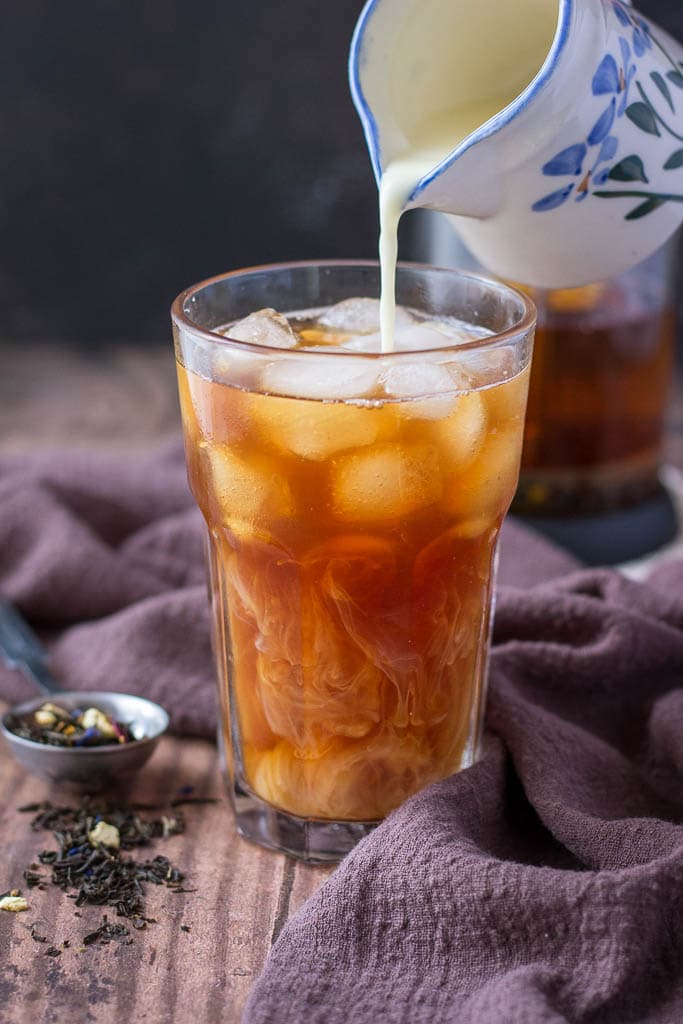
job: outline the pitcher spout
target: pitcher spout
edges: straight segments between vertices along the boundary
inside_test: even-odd
[[[541,90],[566,36],[573,0],[525,0],[529,10],[521,25],[517,5],[505,0],[490,0],[476,4],[441,0],[369,0],[361,15],[352,41],[349,64],[351,91],[361,120],[377,183],[390,165],[409,158],[417,175],[405,207],[420,206],[477,218],[493,216],[503,199],[504,149],[498,143],[516,131],[516,121],[536,91]]]

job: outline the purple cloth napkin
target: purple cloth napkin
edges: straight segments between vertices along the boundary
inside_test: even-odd
[[[582,571],[528,590],[501,587],[497,609],[485,755],[476,766],[416,795],[364,840],[282,932],[253,991],[244,1024],[561,1024],[682,1024],[683,1013],[683,562],[663,568],[644,586],[607,570]]]
[[[358,847],[282,932],[251,997],[244,1024],[377,1024],[559,1024],[682,1024],[683,1013],[683,563],[663,565],[646,584],[636,584],[609,570],[578,571],[574,559],[510,522],[504,529],[485,753],[478,765],[413,797]],[[141,692],[167,705],[176,731],[211,736],[216,723],[200,518],[186,486],[181,447],[176,443],[143,457],[125,459],[87,454],[0,458],[0,588],[49,639],[54,672],[74,688],[98,687]],[[16,701],[27,692],[20,676],[0,666],[0,699]]]
[[[215,734],[215,704],[201,518],[187,486],[181,443],[176,441],[142,457],[101,456],[91,452],[0,458],[0,593],[17,604],[36,629],[50,641],[51,665],[57,678],[71,689],[98,689],[139,693],[162,703],[170,712],[174,731],[210,737]],[[32,695],[23,677],[0,664],[0,698],[13,703]]]

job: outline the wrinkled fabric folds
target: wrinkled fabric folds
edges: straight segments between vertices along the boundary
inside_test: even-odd
[[[251,995],[244,1024],[521,1024],[679,1024],[683,1019],[683,562],[656,573],[649,584],[635,583],[609,570],[576,571],[525,590],[501,585],[498,599],[484,755],[477,765],[414,796],[365,839],[283,930]],[[506,537],[520,556],[527,539],[517,532]]]
[[[482,758],[475,766],[416,795],[394,813],[348,857],[281,933],[249,1001],[244,1024],[456,1024],[680,1024],[683,1017],[683,562],[665,564],[641,584],[608,570],[582,570],[571,557],[510,522],[504,527],[485,742]],[[176,732],[210,737],[215,729],[215,701],[201,518],[187,487],[181,445],[176,441],[148,454],[128,458],[81,453],[0,457],[0,592],[18,605],[48,643],[54,672],[69,688],[99,688],[143,693],[169,707]],[[20,675],[0,665],[0,698],[11,703],[29,692]]]
[[[211,737],[215,730],[215,699],[203,550],[202,520],[187,486],[181,443],[174,441],[142,456],[103,456],[89,451],[0,458],[0,593],[15,603],[48,644],[52,670],[65,687],[140,693],[168,707],[175,732]],[[23,677],[0,664],[0,698],[13,703],[32,694]]]

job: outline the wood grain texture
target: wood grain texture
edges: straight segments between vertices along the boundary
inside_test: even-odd
[[[33,343],[24,347],[13,345],[1,346],[2,370],[0,377],[0,449],[7,451],[31,451],[37,448],[94,445],[107,450],[133,450],[178,430],[180,426],[173,349],[170,340],[168,346],[140,347],[130,344],[113,345],[99,350],[95,356],[82,349],[50,344]]]
[[[127,795],[131,801],[150,804],[172,798],[182,786],[194,785],[196,795],[221,797],[219,804],[184,807],[187,833],[155,842],[149,854],[163,853],[187,874],[185,886],[197,891],[179,895],[151,885],[147,889],[147,913],[159,922],[133,934],[132,945],[91,946],[79,953],[82,937],[100,924],[103,908],[84,906],[76,918],[74,904],[62,891],[50,886],[43,891],[26,889],[21,873],[40,850],[55,845],[49,833],[30,831],[31,815],[18,813],[18,806],[46,799],[56,803],[75,802],[72,794],[28,777],[12,760],[3,743],[0,753],[0,889],[21,888],[31,908],[20,915],[0,911],[0,1020],[5,1024],[62,1024],[146,1021],[155,1024],[190,1021],[194,1024],[238,1024],[252,983],[262,967],[274,937],[295,910],[328,876],[332,868],[311,868],[249,844],[238,836],[219,778],[217,750],[208,742],[167,738]],[[71,944],[55,960],[44,954],[49,943],[59,947],[66,938]],[[32,923],[48,940],[47,945],[34,942],[29,934]],[[121,921],[110,908],[109,920]]]

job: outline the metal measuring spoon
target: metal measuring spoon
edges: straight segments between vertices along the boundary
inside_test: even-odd
[[[18,736],[8,727],[12,716],[35,712],[45,701],[44,696],[20,703],[4,714],[0,723],[0,731],[11,748],[16,759],[30,772],[51,782],[63,783],[89,790],[99,789],[138,770],[150,757],[160,737],[168,728],[169,716],[161,706],[147,699],[129,694],[103,691],[70,691],[62,689],[47,667],[46,654],[31,628],[12,605],[0,598],[0,657],[9,667],[18,669],[45,694],[54,696],[58,705],[68,712],[80,708],[95,707],[116,721],[127,723],[135,739],[127,743],[93,747],[64,747],[47,745]]]

